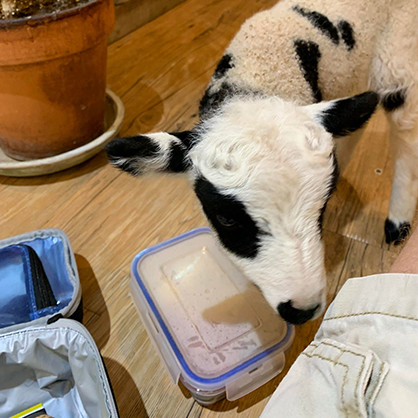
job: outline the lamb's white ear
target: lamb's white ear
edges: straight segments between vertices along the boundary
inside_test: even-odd
[[[379,102],[379,98],[377,94],[373,92],[366,92],[361,94],[347,98],[314,104],[306,107],[310,115],[330,133],[335,137],[339,137],[347,135],[363,127],[373,114]]]
[[[171,133],[161,132],[122,138],[117,138],[111,141],[105,148],[110,162],[115,166],[135,176],[150,172],[168,172],[175,173],[184,172],[191,168],[191,163],[188,157],[188,152],[193,142],[193,135],[191,131],[183,131],[185,132]]]

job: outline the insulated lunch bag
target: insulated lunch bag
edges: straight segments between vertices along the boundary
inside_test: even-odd
[[[103,361],[93,338],[81,323],[82,313],[81,288],[74,256],[67,236],[59,229],[46,229],[32,232],[0,241],[0,418],[35,417],[47,414],[55,418],[117,418],[118,414],[111,387]]]

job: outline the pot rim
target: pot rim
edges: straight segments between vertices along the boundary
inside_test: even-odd
[[[88,8],[93,7],[99,3],[103,2],[105,0],[90,0],[90,1],[74,7],[57,12],[55,12],[44,14],[14,19],[0,19],[0,30],[12,28],[25,25],[31,26],[35,26],[41,24],[45,24],[52,21],[57,21],[71,16],[79,13],[83,10]]]

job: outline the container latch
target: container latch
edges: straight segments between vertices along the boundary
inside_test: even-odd
[[[283,370],[285,363],[285,356],[283,352],[280,352],[273,357],[267,360],[263,363],[253,368],[236,380],[226,385],[226,396],[229,401],[234,401],[257,389],[279,374]]]

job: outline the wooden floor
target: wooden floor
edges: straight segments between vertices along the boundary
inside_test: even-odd
[[[89,162],[59,174],[33,179],[15,179],[0,177],[0,239],[44,227],[59,227],[68,234],[74,249],[81,277],[85,307],[85,324],[95,339],[105,359],[122,417],[144,418],[149,417],[258,417],[272,393],[282,379],[283,374],[253,393],[235,402],[221,402],[209,408],[202,408],[183,390],[172,384],[147,336],[130,298],[128,286],[130,262],[136,253],[149,246],[206,223],[187,181],[180,177],[153,177],[134,179],[109,167],[102,153]],[[126,107],[126,117],[121,134],[162,130],[179,130],[190,128],[196,120],[198,102],[214,68],[230,39],[244,20],[256,11],[273,5],[276,0],[188,0],[171,11],[114,44],[109,49],[108,85],[123,99]],[[372,121],[328,208],[325,224],[326,264],[328,273],[330,302],[346,280],[351,277],[387,271],[399,251],[384,244],[383,226],[389,200],[392,165],[388,152],[387,125],[382,114],[378,114]],[[286,371],[298,355],[311,341],[319,325],[319,320],[297,327],[294,345],[287,357]]]

